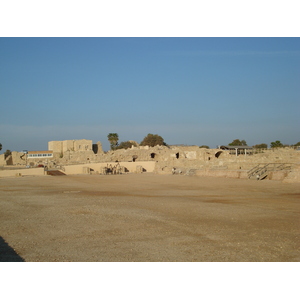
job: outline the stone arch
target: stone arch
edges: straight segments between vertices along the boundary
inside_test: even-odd
[[[219,156],[224,152],[222,151],[217,151],[219,152],[215,153],[215,157],[217,158],[221,157]]]
[[[98,145],[99,144],[93,144],[92,146],[92,150],[94,153],[95,154],[99,153],[98,152],[98,148],[99,150]]]

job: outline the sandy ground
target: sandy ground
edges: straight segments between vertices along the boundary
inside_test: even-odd
[[[237,179],[171,175],[145,174],[109,175],[91,175],[0,178],[0,261],[78,261],[82,262],[91,261],[135,261],[185,261],[208,261],[300,261],[300,184],[295,184],[264,180],[260,181]]]

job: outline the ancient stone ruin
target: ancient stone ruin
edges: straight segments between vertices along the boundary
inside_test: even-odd
[[[239,147],[221,146],[216,149],[208,149],[197,146],[157,146],[153,147],[136,145],[128,149],[113,150],[104,153],[101,142],[93,144],[91,140],[76,140],[54,141],[48,142],[48,150],[42,151],[14,152],[8,157],[4,158],[4,154],[0,155],[0,164],[1,170],[0,177],[5,175],[10,169],[32,169],[37,168],[58,169],[67,174],[96,174],[115,175],[120,174],[153,172],[161,174],[227,177],[240,178],[284,180],[288,182],[300,182],[300,164],[299,166],[300,151],[291,147],[270,149],[256,150],[249,147]],[[14,173],[25,174],[23,170]]]

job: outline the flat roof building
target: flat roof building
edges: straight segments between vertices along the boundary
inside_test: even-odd
[[[251,154],[252,154],[253,147],[249,146],[238,146],[222,145],[223,146],[219,146],[219,149],[225,150],[229,150],[230,152],[230,154],[235,154],[237,156],[241,154],[246,154],[244,155]]]

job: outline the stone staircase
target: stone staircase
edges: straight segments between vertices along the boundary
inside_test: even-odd
[[[251,179],[262,180],[266,178],[270,173],[271,172],[277,171],[281,171],[286,170],[291,171],[292,167],[292,164],[288,163],[262,163],[260,164],[259,164],[247,172],[248,174],[248,178]]]
[[[59,170],[48,170],[47,173],[47,175],[54,176],[62,176],[66,175],[66,174]]]

